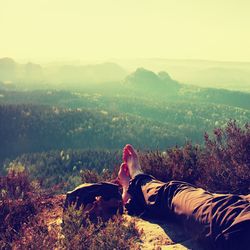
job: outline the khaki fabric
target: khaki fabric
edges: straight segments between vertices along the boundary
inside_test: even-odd
[[[176,221],[182,224],[191,235],[203,241],[205,245],[212,249],[250,249],[250,209],[249,196],[226,194],[219,194],[211,193],[187,183],[178,181],[172,181],[165,183],[159,181],[150,175],[140,174],[135,177],[130,183],[128,191],[132,197],[126,206],[129,213],[143,216],[158,217]]]

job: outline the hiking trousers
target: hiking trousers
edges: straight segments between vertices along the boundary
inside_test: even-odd
[[[208,192],[201,188],[198,188],[188,183],[179,181],[172,181],[165,183],[157,180],[152,176],[145,174],[140,174],[130,181],[128,192],[132,197],[126,205],[129,214],[143,215],[151,217],[167,219],[181,223],[183,227],[210,249],[250,249],[250,195],[246,196],[230,194],[217,194]]]

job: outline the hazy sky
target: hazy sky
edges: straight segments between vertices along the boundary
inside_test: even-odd
[[[201,59],[243,61],[250,61],[250,0],[245,0],[0,0],[0,57],[8,56],[17,59],[33,59],[56,60],[60,59],[105,60],[112,58],[168,58]]]

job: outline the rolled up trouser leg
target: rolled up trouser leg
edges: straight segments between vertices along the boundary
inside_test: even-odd
[[[228,195],[211,193],[187,183],[178,181],[172,181],[165,183],[161,182],[146,174],[139,174],[130,183],[128,191],[132,198],[126,207],[130,213],[141,214],[154,217],[169,218],[182,222],[189,231],[199,235],[199,238],[203,238],[214,244],[214,247],[225,249],[225,246],[232,243],[245,246],[250,238],[250,237],[243,236],[248,234],[250,218],[249,205],[249,199],[236,195],[226,194]]]

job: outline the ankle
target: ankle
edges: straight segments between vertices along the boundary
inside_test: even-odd
[[[132,173],[131,174],[131,178],[135,178],[137,175],[142,174],[143,174],[143,171],[141,169],[137,169]]]
[[[126,204],[130,198],[130,196],[128,192],[128,187],[127,189],[123,188],[122,197],[123,204]]]

